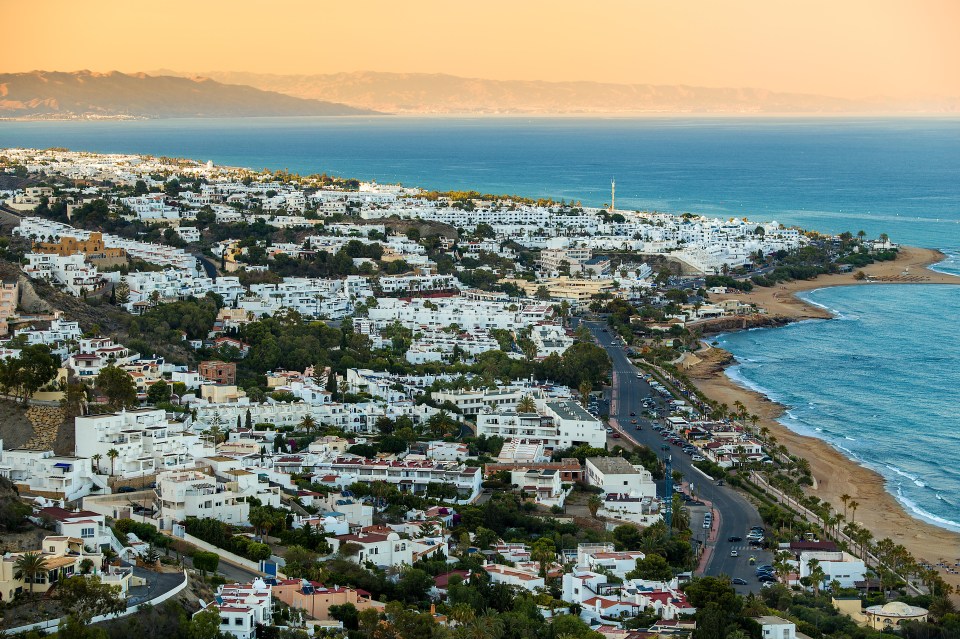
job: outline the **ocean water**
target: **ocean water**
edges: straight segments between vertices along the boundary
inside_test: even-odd
[[[741,216],[832,232],[865,230],[871,237],[886,231],[894,242],[941,249],[948,258],[936,268],[960,274],[960,118],[857,119],[853,118],[454,118],[360,117],[99,122],[0,122],[0,146],[60,147],[101,152],[125,152],[186,157],[229,165],[331,174],[442,189],[464,189],[581,201],[589,206],[609,203],[611,177],[617,178],[617,208],[701,213],[720,217]],[[839,318],[723,336],[721,341],[741,362],[729,374],[742,383],[759,389],[790,408],[783,421],[788,427],[823,438],[854,459],[882,473],[892,493],[914,514],[944,527],[960,530],[960,426],[955,412],[960,400],[960,341],[954,332],[960,312],[960,288],[945,286],[880,286],[825,289],[807,294],[811,301],[834,310]]]
[[[836,319],[805,321],[774,329],[758,329],[720,336],[718,342],[736,355],[739,363],[727,371],[731,378],[789,407],[781,421],[795,432],[822,438],[858,462],[885,476],[888,488],[911,513],[937,525],[960,531],[960,416],[955,409],[960,398],[957,369],[960,353],[955,321],[960,315],[960,287],[940,286],[885,285],[873,287],[840,287],[815,290],[801,296],[832,311]]]
[[[469,189],[580,201],[593,206],[610,202],[610,178],[617,178],[617,207],[770,219],[831,232],[866,230],[872,237],[886,231],[894,240],[938,247],[946,236],[960,244],[960,118],[865,119],[687,118],[429,118],[384,116],[336,118],[272,118],[66,122],[0,122],[0,146],[58,147],[103,152],[133,152],[185,157],[231,165],[330,174],[441,189]]]

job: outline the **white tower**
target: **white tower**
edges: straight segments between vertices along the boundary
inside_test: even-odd
[[[615,202],[615,178],[612,178],[611,183],[611,213],[616,211]]]

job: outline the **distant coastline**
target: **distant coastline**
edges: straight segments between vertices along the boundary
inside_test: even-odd
[[[705,395],[718,402],[731,406],[739,400],[792,453],[809,460],[815,483],[809,493],[835,505],[841,503],[840,496],[846,494],[861,504],[856,513],[856,520],[873,532],[876,539],[888,537],[905,546],[914,556],[932,560],[942,557],[960,557],[960,533],[935,525],[912,514],[887,490],[885,477],[844,454],[824,439],[800,434],[779,421],[788,408],[764,395],[737,382],[728,374],[727,369],[738,364],[733,355],[727,351],[707,344],[708,350],[697,355],[702,361],[687,371],[692,381]],[[852,274],[822,275],[812,280],[790,282],[776,289],[756,288],[751,293],[723,296],[756,303],[764,307],[782,323],[831,318],[835,316],[824,308],[797,297],[799,293],[830,287],[893,284],[925,284],[960,285],[960,277],[932,270],[931,266],[944,260],[947,256],[939,250],[902,246],[900,258],[892,262],[875,263],[864,268],[864,272],[874,278],[890,278],[873,281],[855,281]],[[944,578],[955,586],[960,586],[960,575],[942,574]],[[909,276],[902,275],[908,269]]]

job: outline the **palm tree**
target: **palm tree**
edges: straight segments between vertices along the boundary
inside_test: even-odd
[[[40,552],[27,552],[17,557],[14,564],[15,577],[23,580],[29,582],[29,590],[32,595],[35,578],[46,570],[46,559]]]
[[[596,518],[598,510],[603,506],[603,502],[602,498],[598,495],[594,495],[589,498],[587,505],[592,517]]]
[[[808,563],[808,567],[810,572],[809,575],[814,593],[815,597],[819,595],[820,589],[826,576],[824,571],[820,564],[819,560],[815,559],[811,559]]]
[[[583,405],[585,406],[588,404],[591,391],[592,391],[592,383],[588,381],[584,381],[579,385],[578,390],[580,394]]]
[[[472,606],[466,603],[461,602],[454,605],[449,612],[448,617],[459,625],[464,625],[473,621],[476,617],[476,613]]]
[[[108,451],[107,455],[111,462],[111,471],[110,473],[112,477],[114,473],[115,460],[119,457],[119,453],[116,448],[112,448]]]
[[[855,517],[856,511],[860,504],[854,500],[850,501],[848,505],[852,512],[851,518],[851,522],[855,522]]]
[[[526,394],[520,401],[517,406],[517,413],[532,413],[536,412],[536,404],[532,396]]]
[[[95,465],[96,470],[98,474],[100,473],[99,464],[100,460],[102,459],[102,455],[98,453],[95,453],[91,458],[93,461]]]
[[[845,520],[847,516],[847,511],[848,503],[852,499],[850,495],[845,493],[840,496],[840,499],[844,506],[844,512],[843,514]]]
[[[310,415],[305,415],[300,423],[300,427],[307,433],[311,433],[314,428],[316,428],[317,424],[314,418]]]

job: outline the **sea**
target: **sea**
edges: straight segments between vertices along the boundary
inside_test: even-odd
[[[886,232],[894,242],[939,249],[947,255],[938,270],[960,274],[960,117],[869,118],[679,117],[381,117],[32,122],[0,121],[0,147],[58,147],[107,153],[140,153],[190,158],[225,165],[319,173],[442,190],[465,190],[550,198],[600,206],[611,202],[611,180],[616,179],[616,208],[770,220],[831,233],[865,231],[870,238]],[[836,318],[722,335],[719,340],[739,361],[727,371],[734,380],[788,407],[782,421],[790,429],[820,438],[885,477],[887,489],[917,518],[960,532],[960,384],[960,287],[886,285],[825,289],[804,293],[805,299],[829,309]]]

